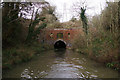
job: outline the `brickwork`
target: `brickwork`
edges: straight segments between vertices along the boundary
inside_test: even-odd
[[[48,44],[53,44],[54,45],[56,41],[59,41],[60,40],[64,42],[67,46],[71,46],[71,40],[74,39],[75,35],[76,37],[78,33],[82,33],[82,29],[44,29],[43,31],[42,29],[40,36],[39,35],[39,40],[40,42],[44,42]],[[58,39],[57,35],[60,33],[64,34],[63,35],[60,39],[60,36]]]

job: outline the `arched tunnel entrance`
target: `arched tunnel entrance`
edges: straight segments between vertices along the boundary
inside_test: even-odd
[[[55,42],[54,47],[55,49],[59,49],[64,48],[65,50],[66,46],[66,43],[64,41],[58,40],[60,41]]]

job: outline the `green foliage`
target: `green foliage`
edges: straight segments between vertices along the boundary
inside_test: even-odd
[[[26,39],[26,43],[30,43],[34,41],[35,39],[36,41],[37,36],[40,32],[40,30],[46,27],[47,27],[47,25],[56,21],[57,20],[55,15],[54,14],[55,8],[51,6],[47,6],[49,7],[43,7],[42,10],[41,14],[38,14],[36,10],[35,18],[32,22],[32,19],[31,22],[29,26],[29,28],[28,35]],[[39,24],[40,23],[42,24]]]
[[[110,62],[105,65],[110,68],[114,68],[115,70],[119,70],[120,68],[120,63],[116,62]]]
[[[39,22],[40,22],[41,18],[40,19],[37,13],[35,16],[35,20],[33,22],[32,20],[29,26],[28,37],[27,35],[26,43],[30,43],[34,40],[35,40],[37,36],[40,32],[40,30],[46,27],[48,25],[46,23],[42,23],[38,28],[37,27],[35,31],[36,24],[37,26]],[[42,17],[42,19],[46,19],[43,17]],[[45,20],[41,20],[43,21]]]
[[[2,15],[3,13],[2,18],[2,34],[3,44],[3,48],[6,48],[16,46],[16,44],[19,44],[24,42],[27,32],[26,30],[24,33],[25,28],[26,27],[22,25],[24,24],[20,22],[22,22],[20,17],[18,17],[18,15],[21,10],[21,9],[18,7],[22,4],[18,2],[17,3],[13,2],[5,2],[1,4],[3,4],[2,11]]]
[[[90,57],[94,58],[95,59],[100,62],[107,63],[107,66],[110,67],[114,68],[118,70],[120,67],[119,63],[119,59],[116,57],[120,57],[119,56],[118,52],[119,54],[120,43],[119,45],[120,41],[120,31],[118,23],[119,8],[118,3],[113,2],[111,3],[107,3],[108,5],[102,12],[100,15],[97,15],[93,17],[91,22],[93,22],[88,26],[90,26],[89,29],[89,34],[87,35],[82,35],[86,38],[80,37],[79,37],[75,40],[73,42],[73,48],[78,49],[79,52],[86,53],[90,55]],[[85,31],[86,33],[87,29],[85,26],[87,26],[87,19],[85,15],[85,9],[81,8],[81,19],[83,23],[83,26],[86,31]],[[89,43],[87,44],[82,44],[84,43]],[[85,40],[82,40],[83,39]],[[82,42],[83,41],[85,42]],[[87,45],[89,46],[86,46]]]
[[[40,32],[40,30],[46,27],[48,23],[47,24],[48,18],[45,16],[44,16],[46,13],[42,16],[42,14],[38,14],[36,11],[35,19],[33,21],[31,18],[31,23],[29,24],[29,28],[27,28],[27,26],[28,24],[27,25],[24,23],[30,23],[28,22],[30,21],[23,18],[18,17],[18,13],[20,12],[20,9],[15,9],[14,11],[14,5],[20,6],[19,4],[15,3],[5,3],[3,10],[2,21],[3,21],[3,25],[1,26],[3,26],[2,30],[3,28],[2,34],[3,44],[2,48],[3,46],[3,52],[2,56],[3,54],[2,62],[3,66],[2,68],[4,69],[13,67],[12,66],[12,65],[21,63],[22,62],[26,62],[30,60],[35,54],[39,54],[42,51],[46,49],[52,48],[50,47],[52,46],[43,45],[39,43],[37,43],[36,38]],[[56,16],[54,15],[52,10],[50,10],[49,13],[53,17],[48,20],[54,22],[56,20]],[[31,45],[28,45],[24,44],[25,42],[25,38],[26,40],[26,42]],[[25,4],[28,4],[26,3],[25,2],[24,7],[25,5],[27,9],[29,7],[26,5]]]
[[[85,33],[88,34],[88,30],[87,17],[86,18],[85,13],[86,9],[82,7],[81,6],[81,10],[80,17],[82,21],[84,30]]]
[[[3,23],[9,23],[17,19],[18,18],[19,10],[20,12],[19,7],[20,3],[18,2],[19,3],[11,2],[6,2],[2,3],[3,5],[3,18],[2,16],[3,20],[4,18]],[[14,5],[15,5],[15,6],[14,7]]]
[[[2,56],[4,57],[2,59],[3,69],[7,69],[7,68],[9,69],[13,66],[11,65],[22,63],[20,62],[25,62],[29,60],[33,57],[34,52],[33,52],[29,49],[28,48],[23,46],[19,46],[19,48],[15,47],[17,48],[7,49],[9,50],[4,50]]]
[[[43,21],[47,18],[44,17],[40,17],[39,21],[40,20]]]
[[[106,54],[110,51],[109,50],[116,48],[117,48],[116,41],[114,39],[113,35],[108,32],[109,33],[105,32],[98,32],[100,33],[95,33],[96,36],[92,35],[91,34],[91,38],[89,46],[91,46],[91,50],[94,52],[92,53],[97,55],[95,56],[99,55]],[[108,33],[109,35],[110,36],[107,35]]]
[[[41,29],[43,29],[48,25],[46,23],[42,23],[34,32],[33,36],[34,34],[34,38],[35,37],[39,34]]]
[[[16,44],[20,44],[25,42],[26,36],[29,43],[29,39],[31,41],[33,39],[33,35],[35,38],[38,32],[38,30],[42,29],[44,27],[42,26],[46,26],[45,23],[41,25],[42,28],[38,28],[38,29],[37,31],[35,27],[37,26],[40,21],[44,21],[45,19],[45,17],[43,17],[39,18],[39,14],[36,13],[35,20],[33,21],[32,19],[30,25],[29,30],[27,30],[27,26],[23,24],[27,23],[29,22],[24,21],[26,20],[22,18],[21,19],[22,15],[21,13],[20,16],[18,16],[19,12],[20,14],[21,12],[21,10],[27,12],[25,13],[29,13],[29,10],[31,10],[31,7],[30,6],[34,5],[28,2],[29,3],[24,3],[20,2],[22,3],[16,2],[18,3],[12,2],[13,3],[9,2],[2,3],[3,5],[2,14],[3,12],[2,19],[2,26],[3,26],[2,30],[3,34],[2,32],[3,36],[2,34],[3,44],[3,48],[6,48],[16,46]],[[35,35],[34,33],[35,31]],[[23,23],[24,22],[26,23]]]
[[[108,3],[108,6],[102,11],[101,15],[96,16],[94,17],[92,23],[94,28],[95,26],[96,30],[95,29],[94,34],[90,32],[91,35],[89,36],[91,37],[90,42],[90,51],[92,51],[92,54],[96,56],[97,58],[99,55],[99,58],[102,58],[104,63],[107,63],[107,66],[110,67],[118,69],[118,66],[114,66],[119,64],[114,62],[114,61],[118,61],[119,60],[115,57],[119,55],[116,54],[118,54],[116,50],[120,49],[119,48],[119,43],[118,36],[119,38],[118,27],[118,8],[117,10],[118,6],[117,3]],[[116,6],[116,10],[115,8]]]
[[[15,64],[19,61],[18,60],[14,60],[16,56],[18,56],[19,53],[16,52],[16,49],[14,49],[7,51],[3,51],[3,55],[2,53],[3,57],[2,59],[3,59],[2,63],[3,61],[3,68],[11,68],[12,63],[13,64]]]
[[[106,66],[111,68],[112,67],[114,66],[114,63],[107,63],[107,65]]]
[[[11,69],[13,65],[19,64],[25,62],[26,62],[32,59],[36,54],[40,54],[42,50],[43,51],[47,49],[50,49],[51,47],[51,46],[44,44],[43,45],[37,42],[33,42],[33,44],[29,46],[30,45],[24,45],[22,44],[10,49],[4,50],[2,56],[3,56],[2,59],[2,63],[3,67],[1,68],[6,69]]]
[[[18,44],[22,42],[23,40],[24,42],[24,37],[26,36],[21,34],[23,34],[23,29],[24,29],[20,23],[18,22],[13,23],[15,24],[11,24],[7,26],[7,29],[6,26],[3,26],[2,31],[3,29],[3,37],[2,35],[3,41],[3,48],[7,47],[8,45],[8,47],[11,46],[15,46],[15,44]]]

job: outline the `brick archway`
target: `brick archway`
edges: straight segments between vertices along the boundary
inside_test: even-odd
[[[55,45],[56,42],[61,41],[65,43],[65,45],[67,45],[66,41],[65,41],[62,39],[57,39],[54,43]]]
[[[61,48],[66,48],[67,45],[65,41],[60,39],[59,39],[55,41],[54,44],[54,48],[58,49]]]

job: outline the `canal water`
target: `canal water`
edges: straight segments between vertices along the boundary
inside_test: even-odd
[[[118,72],[112,69],[108,68],[107,68],[103,65],[92,60],[86,56],[82,54],[76,53],[78,52],[74,52],[71,50],[59,50],[61,51],[55,50],[52,50],[48,51],[40,52],[40,54],[39,54],[30,61],[16,66],[12,69],[7,71],[3,74],[3,78],[25,78],[23,77],[28,78],[118,78]]]

